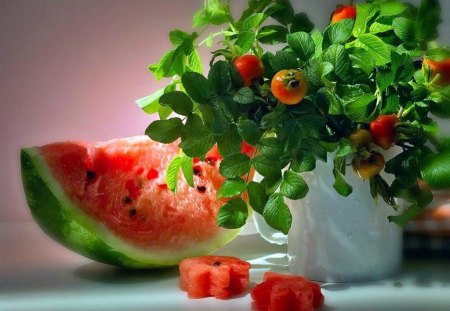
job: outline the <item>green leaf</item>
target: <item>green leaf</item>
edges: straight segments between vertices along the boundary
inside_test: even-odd
[[[164,89],[160,89],[148,96],[136,100],[136,104],[137,104],[139,108],[143,109],[146,113],[151,114],[153,114],[157,112],[159,107],[159,99],[164,93]]]
[[[390,174],[394,174],[401,183],[406,186],[410,186],[415,185],[420,171],[420,152],[415,149],[409,149],[411,150],[404,151],[393,158],[386,162],[385,168],[385,172]]]
[[[333,187],[336,191],[338,193],[342,196],[345,197],[349,196],[353,191],[353,190],[352,186],[348,184],[345,180],[343,176],[337,169],[333,169],[333,174],[335,178],[335,183],[334,181]]]
[[[315,49],[315,45],[313,39],[308,33],[304,32],[296,32],[287,36],[287,43],[292,49],[300,60],[305,62],[311,59],[314,54]]]
[[[352,35],[352,31],[354,24],[354,20],[350,19],[343,19],[337,23],[329,25],[324,32],[324,37],[323,41],[324,49],[334,44],[341,44],[346,42]]]
[[[351,53],[349,57],[353,64],[353,67],[361,69],[362,71],[368,75],[369,75],[373,72],[375,65],[374,59],[372,58],[371,54],[364,49],[360,48],[353,48],[352,50],[351,48]]]
[[[255,32],[251,31],[244,31],[239,33],[238,38],[236,42],[237,45],[241,48],[242,52],[242,53],[246,53],[251,49],[256,38]]]
[[[255,13],[246,18],[242,23],[241,27],[241,31],[252,31],[253,29],[254,28],[259,26],[267,17],[264,13]]]
[[[268,158],[274,159],[275,160],[279,160],[280,158],[283,154],[283,150],[281,141],[274,137],[267,137],[269,138],[265,138],[261,139],[258,145],[258,148],[261,154]]]
[[[371,34],[363,34],[354,42],[354,46],[362,48],[370,54],[373,59],[376,66],[382,66],[390,62],[391,58],[391,53],[387,45],[379,38]]]
[[[296,14],[293,19],[290,29],[290,33],[300,32],[300,31],[309,33],[314,29],[314,25],[309,18],[307,14],[306,14],[302,12],[297,14]]]
[[[196,157],[203,158],[206,153],[212,148],[215,142],[215,138],[206,127],[203,123],[202,119],[196,114],[191,114],[187,119],[186,124],[183,129],[181,135],[181,139],[180,148],[182,148],[184,153],[190,157]],[[202,137],[202,139],[198,139],[198,137]]]
[[[395,82],[395,72],[392,72],[391,68],[381,69],[381,68],[377,71],[376,78],[376,83],[380,91],[384,91]]]
[[[378,21],[375,21],[370,27],[369,32],[372,34],[378,34],[387,32],[393,30],[393,26],[389,24],[385,24]]]
[[[358,99],[365,94],[371,92],[370,86],[363,84],[349,84],[351,85],[339,84],[341,85],[337,85],[337,89],[336,90],[343,103],[346,104],[354,101]]]
[[[221,134],[225,132],[229,129],[229,123],[225,116],[220,102],[218,103],[213,103],[210,105],[203,105],[199,108],[202,114],[203,121],[206,126],[212,133],[217,134]]]
[[[286,43],[286,37],[288,33],[288,31],[286,27],[279,25],[270,25],[262,27],[258,33],[258,41],[264,44],[273,45],[282,43]]]
[[[399,111],[400,105],[400,99],[398,94],[389,94],[386,99],[386,103],[385,105],[380,112],[380,114],[384,114],[384,115],[396,113]]]
[[[286,0],[277,0],[274,5],[268,8],[266,12],[264,13],[270,16],[281,24],[286,26],[287,25],[291,23],[294,17],[294,11],[290,1]]]
[[[406,187],[395,179],[391,186],[392,193],[395,197],[404,199],[406,201],[414,204],[418,204],[420,206],[425,206],[429,204],[433,199],[433,195],[430,189],[422,189],[416,184],[412,186]]]
[[[307,154],[301,151],[300,156],[300,157],[294,160],[291,164],[291,170],[298,173],[313,171],[316,167],[316,161],[315,157],[310,154]]]
[[[383,16],[391,16],[398,15],[404,12],[407,8],[407,6],[403,3],[395,1],[388,1],[380,5],[380,15]]]
[[[339,149],[337,153],[336,152],[336,157],[344,157],[351,154],[355,152],[355,151],[352,144],[350,140],[346,138],[341,138],[341,139],[339,142]]]
[[[248,217],[248,209],[246,203],[240,198],[236,198],[231,200],[230,200],[220,208],[217,217],[217,222],[219,226],[225,228],[230,229],[234,229],[242,227],[245,223]]]
[[[245,181],[240,178],[235,178],[231,179],[228,179],[224,181],[224,182],[219,189],[217,193],[217,198],[227,198],[234,197],[245,191],[247,189],[247,185]]]
[[[254,121],[246,119],[242,119],[238,121],[237,126],[238,131],[243,140],[249,144],[255,146],[258,142],[260,139],[262,134],[260,129],[258,125]]]
[[[188,67],[191,71],[199,73],[202,73],[203,69],[201,60],[198,52],[197,49],[193,49],[193,50],[188,56]]]
[[[325,51],[323,57],[325,61],[331,63],[337,76],[343,80],[347,80],[349,75],[350,64],[347,51],[345,50],[344,46],[340,45],[332,45]]]
[[[294,172],[288,170],[284,172],[284,176],[280,186],[280,193],[284,196],[290,199],[295,200],[301,199],[305,197],[309,190],[309,188],[304,179],[298,174]]]
[[[318,59],[313,59],[309,64],[307,68],[306,67],[306,72],[307,78],[309,82],[310,83],[317,86],[322,86],[323,84],[323,80],[322,78],[332,72],[334,68],[332,64],[328,62],[323,62]]]
[[[285,234],[288,233],[291,226],[292,221],[292,217],[288,207],[285,202],[283,196],[279,193],[273,193],[269,198],[267,202],[263,212],[263,216],[268,225],[275,229],[280,231]]]
[[[430,110],[433,114],[442,118],[450,118],[450,86],[448,86],[441,89],[439,89],[435,91],[429,95],[429,99],[433,102],[429,103],[431,104]]]
[[[279,162],[261,155],[259,155],[252,159],[252,163],[256,171],[260,174],[265,177],[276,177],[281,176],[281,167],[279,167]]]
[[[194,138],[189,138],[187,139],[182,141],[179,146],[182,148],[183,152],[190,157],[197,157],[201,158],[205,156],[205,155],[214,145],[216,141],[214,135],[210,134],[207,135],[202,137],[202,139]]]
[[[190,187],[194,187],[193,172],[193,160],[189,157],[185,155],[182,155],[181,158],[181,163],[180,163],[183,174],[184,177],[187,183]]]
[[[212,92],[208,80],[202,75],[198,73],[194,72],[187,72],[182,75],[181,79],[183,86],[188,94],[194,101],[198,103],[203,104],[207,103],[212,97]]]
[[[217,142],[220,154],[221,154],[223,158],[229,155],[241,152],[242,141],[237,129],[235,125],[231,125],[228,131],[221,135],[217,135],[216,138],[217,138]]]
[[[247,186],[248,193],[249,199],[249,203],[253,210],[257,212],[262,215],[264,210],[264,208],[268,199],[266,192],[264,188],[260,183],[254,182],[250,182]]]
[[[209,82],[213,89],[217,94],[221,95],[230,91],[232,83],[231,78],[231,67],[229,62],[223,61],[217,61],[211,68],[209,72],[208,77]]]
[[[165,94],[160,97],[159,103],[163,106],[167,106],[171,108],[175,112],[181,115],[187,116],[192,113],[193,108],[193,104],[191,99],[184,92],[178,91],[174,91]]]
[[[352,33],[354,37],[358,37],[363,34],[366,33],[367,27],[367,25],[370,21],[377,13],[378,11],[377,6],[367,3],[358,3],[356,7],[357,11],[356,14],[356,18]]]
[[[425,159],[421,164],[421,170],[422,176],[424,181],[434,189],[446,189],[450,188],[450,152],[443,152],[443,153],[430,156]]]
[[[158,113],[159,117],[161,120],[165,120],[171,115],[173,111],[170,107],[159,105],[158,109]]]
[[[233,100],[237,103],[245,105],[250,104],[251,104],[255,101],[255,97],[254,93],[251,88],[247,87],[241,87],[233,96]]]
[[[235,153],[237,154],[232,154],[225,157],[221,163],[219,169],[220,174],[227,178],[231,178],[240,177],[244,175],[249,172],[250,168],[250,159],[247,155],[240,153]]]
[[[443,61],[449,58],[450,58],[450,49],[448,48],[442,47],[439,47],[435,48],[427,49],[425,58],[430,59],[436,61]]]
[[[450,151],[450,137],[443,137],[439,139],[439,151],[442,152]]]
[[[285,69],[294,69],[299,67],[299,64],[295,56],[293,53],[283,50],[279,50],[272,59],[271,62],[272,66],[275,71],[279,71]]]
[[[439,0],[422,0],[419,7],[416,20],[416,36],[419,41],[425,41],[427,42],[438,38],[439,33],[438,31],[438,27],[442,20],[441,17],[441,8]]]
[[[370,111],[371,104],[375,101],[376,97],[370,93],[368,93],[363,95],[356,100],[348,103],[344,105],[344,111],[347,116],[352,120],[356,122],[365,122],[369,121]]]
[[[170,42],[174,45],[180,45],[186,38],[190,37],[190,34],[178,29],[176,29],[169,32],[169,36]]]
[[[208,24],[220,25],[231,20],[227,12],[226,4],[222,4],[220,0],[205,0],[204,7],[203,9],[199,11],[194,15],[193,22],[193,28],[204,26]]]
[[[321,57],[323,48],[322,49],[323,41],[323,36],[322,32],[318,30],[314,30],[311,34],[311,36],[314,42],[315,46],[315,51],[314,58],[319,58]]]
[[[408,207],[401,215],[392,216],[388,216],[388,220],[400,226],[404,226],[405,224],[411,220],[416,218],[417,216],[423,212],[423,208],[413,204]]]
[[[412,21],[406,18],[402,17],[397,17],[399,18],[394,19],[392,25],[394,32],[397,36],[398,38],[404,42],[409,44],[414,42],[416,40],[415,35],[415,23]]]
[[[165,181],[170,191],[175,192],[177,191],[177,187],[179,172],[181,165],[182,158],[178,156],[174,157],[176,158],[173,158],[167,167],[165,175]]]
[[[327,160],[327,151],[325,147],[321,144],[319,140],[311,138],[306,138],[301,140],[299,144],[300,148],[300,150],[309,153],[313,155],[318,159],[319,159],[324,162],[328,161]]]
[[[174,141],[180,137],[183,128],[183,124],[180,118],[174,118],[166,120],[157,120],[152,122],[146,129],[145,134],[151,138],[151,139],[159,142],[168,144]]]
[[[281,104],[276,107],[272,112],[266,114],[261,120],[261,125],[262,127],[267,129],[275,127],[283,123],[284,120],[288,117],[286,105]]]

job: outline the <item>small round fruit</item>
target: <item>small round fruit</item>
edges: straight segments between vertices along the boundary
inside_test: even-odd
[[[440,74],[440,77],[436,84],[442,85],[442,86],[450,84],[450,58],[447,58],[447,59],[439,61],[434,61],[430,59],[425,59],[423,62],[423,69],[427,68],[428,67],[431,72],[431,78],[433,78],[438,74]]]
[[[382,148],[386,150],[390,148],[395,142],[396,138],[396,134],[395,127],[399,120],[396,114],[389,115],[381,115],[375,120],[370,123],[370,132],[372,136],[373,142]]]
[[[366,159],[362,158],[356,158],[352,160],[352,166],[354,171],[361,179],[366,180],[370,179],[375,176],[379,174],[383,169],[385,165],[385,160],[382,154],[376,152],[372,152],[370,156]]]
[[[282,70],[277,73],[273,78],[271,82],[271,90],[274,96],[282,103],[288,105],[293,105],[297,104],[302,101],[306,94],[308,90],[308,84],[306,79],[304,75],[301,71],[294,69],[289,70]]]
[[[258,80],[263,78],[264,74],[264,66],[261,60],[257,56],[253,55],[243,55],[239,57],[234,61],[234,66],[235,66],[240,76],[243,81],[243,86],[250,86],[254,80]]]
[[[331,21],[332,24],[336,23],[344,19],[355,19],[356,17],[356,8],[353,6],[339,6],[333,13]]]
[[[349,140],[351,141],[352,146],[358,150],[363,147],[368,147],[372,141],[372,137],[371,133],[367,130],[363,129],[358,129],[349,136]]]

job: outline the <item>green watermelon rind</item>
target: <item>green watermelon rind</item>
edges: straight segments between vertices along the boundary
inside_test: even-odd
[[[108,264],[133,268],[157,268],[177,265],[183,259],[208,254],[234,239],[240,233],[239,229],[232,230],[228,229],[222,231],[207,242],[197,243],[185,249],[165,250],[155,250],[148,248],[140,248],[122,239],[109,230],[105,225],[95,220],[82,211],[65,193],[58,181],[53,176],[50,169],[41,155],[38,148],[27,148],[21,150],[21,168],[23,184],[28,205],[35,220],[44,231],[55,240],[70,249],[91,259]]]

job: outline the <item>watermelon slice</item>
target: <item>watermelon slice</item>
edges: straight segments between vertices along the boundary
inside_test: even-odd
[[[324,302],[324,296],[322,295],[320,286],[316,283],[309,280],[301,276],[280,274],[272,272],[266,272],[264,276],[263,282],[257,285],[252,289],[251,296],[253,300],[252,305],[253,310],[262,311],[272,310],[283,311],[299,310],[304,311],[311,311],[316,310],[323,306]]]
[[[180,288],[188,293],[188,298],[203,298],[213,296],[219,299],[226,299],[236,295],[242,294],[247,288],[249,283],[249,275],[250,263],[235,257],[219,256],[205,256],[201,257],[184,259],[179,265],[180,274]]]
[[[165,171],[169,161],[180,152],[175,142],[167,145],[151,141],[146,135],[95,143],[81,142],[66,142],[25,149],[21,151],[22,178],[28,204],[35,219],[49,235],[67,247],[89,258],[106,263],[125,267],[146,268],[170,266],[176,265],[184,258],[208,254],[236,237],[239,231],[219,228],[216,223],[216,215],[223,201],[216,199],[216,192],[224,180],[218,171],[220,158],[215,163],[196,160],[194,168],[194,188],[188,186],[181,174],[176,193],[169,192],[165,183]]]

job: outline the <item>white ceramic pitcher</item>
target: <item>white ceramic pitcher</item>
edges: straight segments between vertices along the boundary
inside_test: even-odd
[[[370,194],[369,181],[363,181],[353,173],[351,167],[347,169],[345,178],[353,188],[353,193],[347,197],[340,196],[333,188],[334,178],[332,172],[332,158],[328,163],[318,162],[316,169],[312,172],[302,174],[309,187],[309,193],[304,199],[295,201],[287,200],[292,216],[292,227],[287,237],[274,230],[267,225],[261,215],[254,213],[255,224],[260,234],[268,241],[279,244],[288,243],[289,268],[291,273],[303,275],[312,280],[324,282],[350,282],[369,281],[383,278],[394,273],[400,268],[402,259],[402,229],[395,224],[389,222],[386,216],[395,214],[395,211],[380,198],[376,205]],[[255,180],[262,177],[255,175]]]

